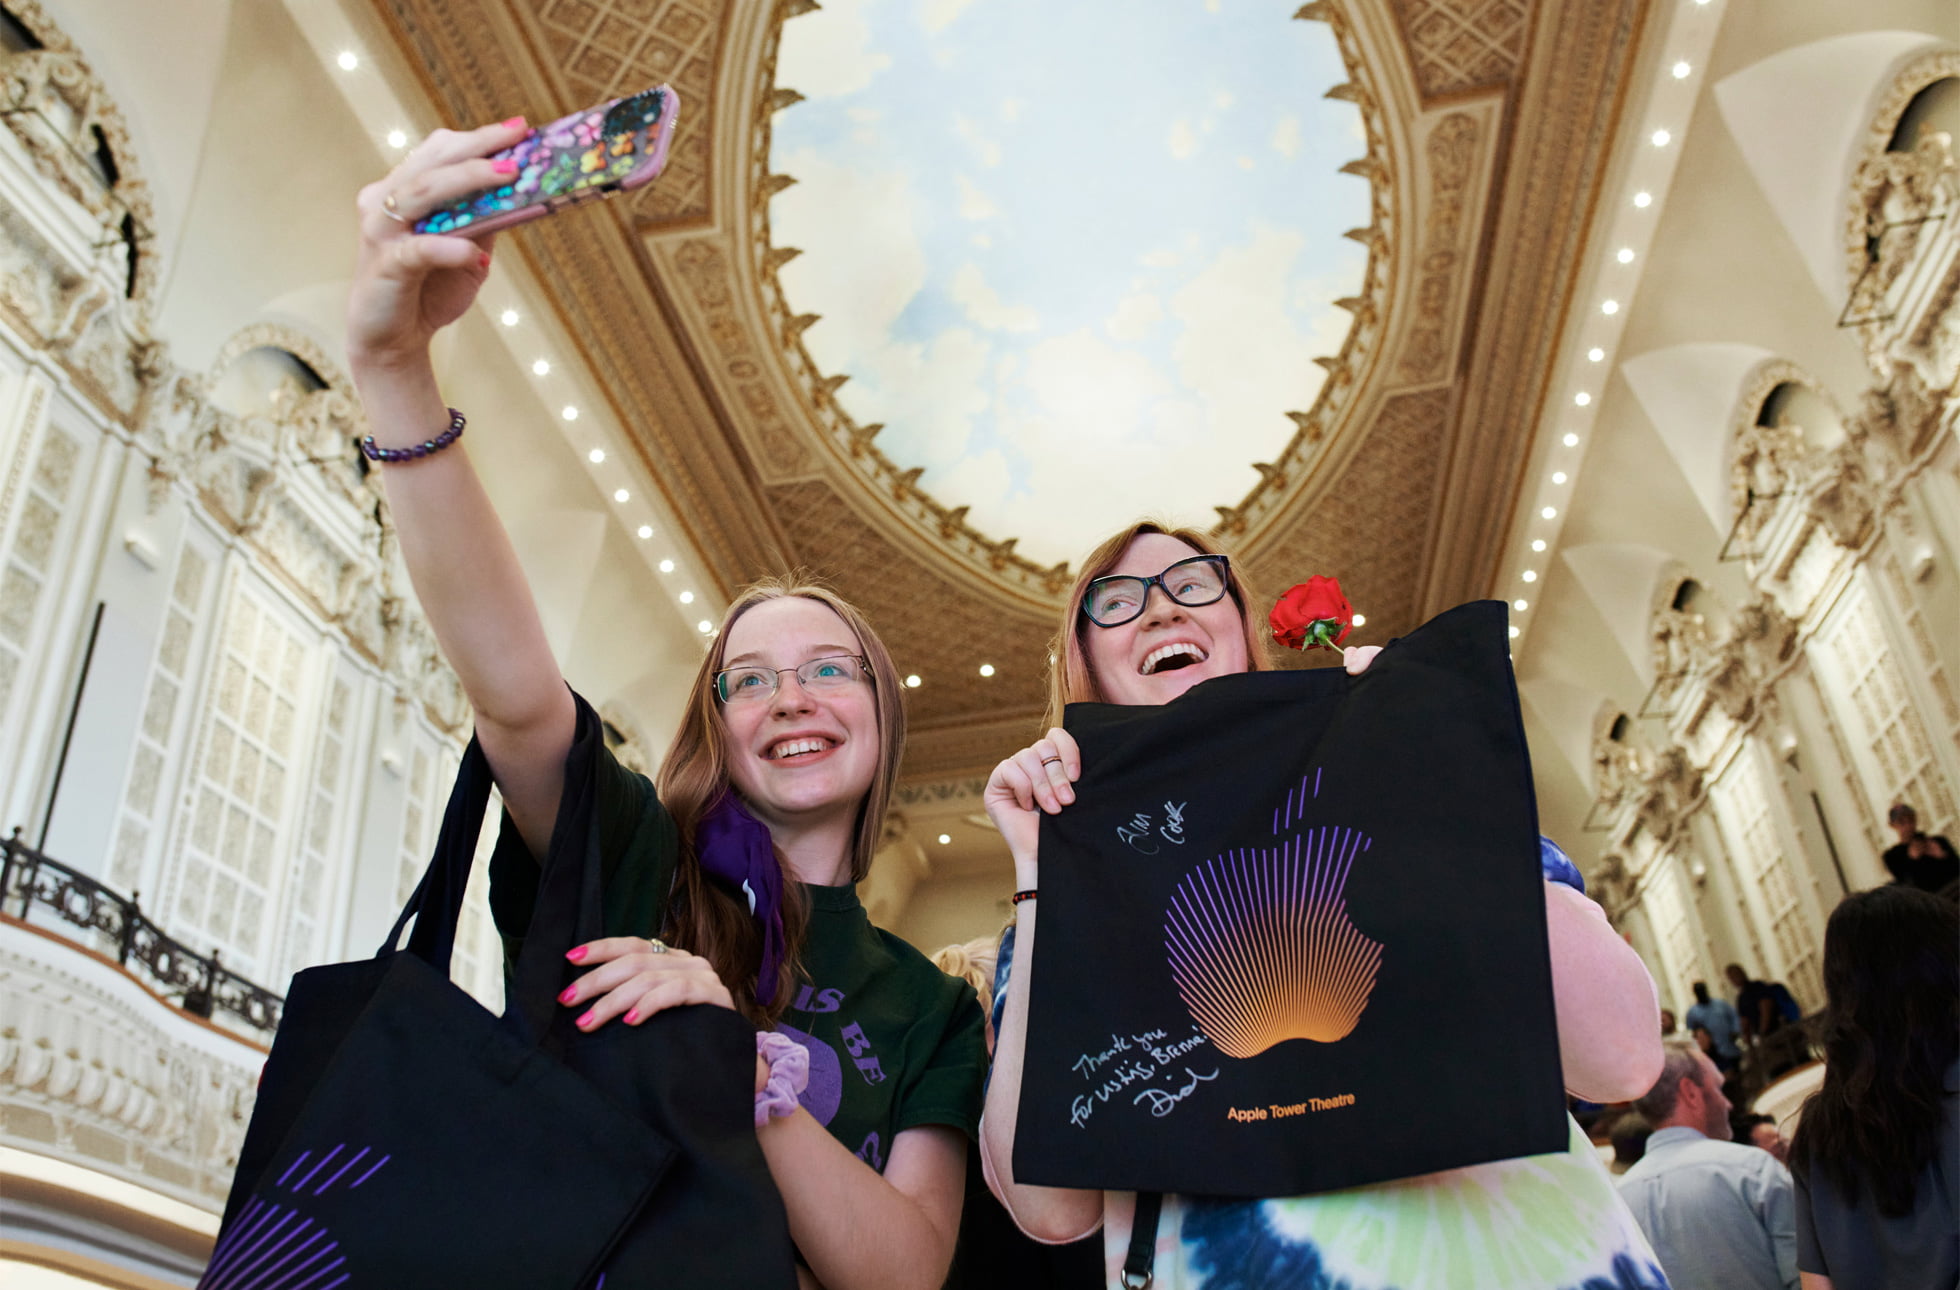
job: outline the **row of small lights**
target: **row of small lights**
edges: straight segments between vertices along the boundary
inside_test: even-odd
[[[343,72],[354,72],[361,67],[361,57],[354,49],[343,49],[336,55],[336,63]],[[384,136],[388,148],[398,151],[408,147],[409,135],[404,128],[392,128]],[[498,321],[507,328],[516,328],[522,321],[522,314],[515,307],[504,307],[498,315]],[[533,360],[529,368],[536,378],[548,377],[554,368],[549,358],[541,356]],[[576,404],[566,403],[560,410],[561,419],[570,424],[579,420],[580,410]],[[587,459],[594,466],[602,465],[608,459],[604,448],[594,447],[587,452]],[[614,503],[624,506],[631,501],[631,491],[624,487],[616,487],[611,494]],[[652,540],[655,531],[650,524],[642,523],[635,528],[635,535],[642,541]],[[676,568],[675,559],[668,557],[660,560],[656,566],[661,574],[672,574]],[[692,605],[697,597],[693,591],[683,589],[675,597],[682,606]],[[715,629],[714,622],[705,618],[697,621],[695,627],[704,635],[711,635]],[[919,677],[907,677],[907,684],[917,686]]]
[[[1650,146],[1659,149],[1668,147],[1674,139],[1667,128],[1656,128],[1647,136]],[[1683,58],[1674,62],[1670,68],[1671,78],[1676,81],[1686,80],[1695,69]],[[1609,318],[1618,315],[1622,306],[1618,299],[1609,296],[1599,301],[1600,314]],[[1634,208],[1645,210],[1653,204],[1653,194],[1645,189],[1634,192],[1630,200]],[[1612,257],[1621,266],[1631,265],[1638,256],[1631,246],[1621,246]],[[1602,364],[1609,355],[1604,347],[1595,344],[1586,351],[1588,363]],[[1593,394],[1583,389],[1573,393],[1573,406],[1582,409],[1588,408],[1593,402]],[[1555,469],[1548,476],[1551,485],[1562,488],[1571,477],[1566,469]],[[1575,449],[1581,444],[1581,435],[1568,430],[1561,437],[1561,445],[1567,449]],[[1555,521],[1559,513],[1557,506],[1546,504],[1539,509],[1538,516],[1543,521]],[[1535,583],[1540,574],[1528,564],[1518,574],[1521,583]],[[1536,537],[1528,544],[1532,553],[1543,553],[1549,548],[1545,537]],[[1522,614],[1530,608],[1530,600],[1521,596],[1511,602],[1512,611]],[[1513,640],[1521,636],[1522,628],[1514,623],[1509,628],[1509,635]],[[1711,0],[1689,0],[1696,7],[1705,7]]]

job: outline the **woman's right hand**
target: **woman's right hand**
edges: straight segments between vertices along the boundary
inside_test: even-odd
[[[1039,832],[1039,813],[1055,814],[1076,799],[1073,784],[1081,774],[1080,750],[1074,738],[1061,728],[1051,728],[1046,736],[999,763],[990,776],[982,799],[989,816],[1006,841],[1017,869],[1017,880],[1023,888],[1034,888]]]
[[[354,367],[425,358],[433,334],[456,320],[470,307],[489,272],[491,239],[413,233],[413,223],[460,198],[503,182],[508,176],[487,155],[521,141],[530,132],[521,117],[466,132],[438,130],[419,143],[388,176],[362,189],[357,199],[360,241],[348,306],[347,352]]]

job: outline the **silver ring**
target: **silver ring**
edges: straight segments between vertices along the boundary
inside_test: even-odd
[[[405,224],[409,222],[408,218],[400,212],[395,194],[391,192],[384,196],[382,207],[383,213],[388,217],[396,222]]]
[[[670,947],[657,938],[648,938],[649,952],[655,954],[664,954],[669,952]]]

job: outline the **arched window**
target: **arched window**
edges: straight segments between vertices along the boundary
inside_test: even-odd
[[[236,416],[275,415],[288,411],[309,393],[327,388],[328,382],[312,365],[285,348],[264,344],[244,351],[226,365],[215,382],[211,400],[221,409]]]
[[[1944,77],[1927,85],[1912,98],[1902,113],[1887,146],[1887,152],[1906,153],[1913,152],[1927,134],[1938,132],[1947,134],[1951,146],[1960,146],[1960,77]]]
[[[1757,426],[1797,432],[1805,455],[1834,447],[1845,438],[1841,417],[1828,401],[1807,385],[1794,381],[1785,381],[1776,385],[1763,399],[1756,418]]]

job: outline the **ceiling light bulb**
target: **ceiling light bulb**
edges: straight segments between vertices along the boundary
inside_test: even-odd
[[[1521,580],[1528,583],[1535,582],[1538,576],[1535,570],[1531,569],[1526,569],[1521,572]]]
[[[1579,436],[1575,433],[1568,432],[1562,438],[1563,445],[1569,448],[1577,446],[1580,441]]]
[[[1565,472],[1560,471],[1552,473],[1551,480],[1555,485],[1562,485],[1566,483],[1568,478]]]
[[[637,536],[642,540],[650,539],[653,534],[653,528],[649,525],[641,525],[636,530]]]
[[[1528,601],[1521,598],[1512,602],[1512,606],[1515,611],[1522,612],[1528,610]]]
[[[658,568],[662,574],[673,573],[675,566],[673,559],[664,559],[659,562]]]
[[[360,61],[359,57],[351,48],[339,52],[336,60],[339,67],[345,71],[352,71],[358,68]]]
[[[1645,191],[1640,191],[1635,194],[1632,200],[1634,205],[1638,208],[1646,208],[1651,204],[1652,200],[1651,194]]]
[[[1352,626],[1364,626],[1366,623],[1365,615],[1357,613],[1352,616]]]
[[[1583,407],[1588,406],[1591,401],[1591,397],[1589,393],[1585,392],[1580,392],[1574,395],[1574,402],[1576,406]]]
[[[1666,129],[1656,129],[1650,137],[1654,147],[1666,147],[1671,141],[1671,134]]]
[[[562,419],[569,422],[577,420],[579,415],[579,409],[574,405],[566,405],[561,410],[561,415]]]
[[[1617,314],[1620,308],[1618,300],[1608,299],[1602,302],[1600,307],[1602,313],[1609,316]]]
[[[605,461],[606,455],[603,449],[595,448],[588,452],[588,460],[593,464],[600,464]]]
[[[710,620],[704,619],[697,622],[697,630],[704,634],[712,633],[713,629],[713,625]]]
[[[952,839],[949,834],[942,833],[937,836],[938,842],[942,845],[950,844]]]
[[[627,489],[621,488],[614,491],[613,496],[614,502],[623,504],[630,500],[630,494]]]
[[[1556,508],[1551,506],[1542,507],[1540,514],[1542,519],[1551,520],[1556,518],[1557,514]]]
[[[1605,354],[1604,348],[1594,347],[1587,352],[1587,357],[1590,362],[1597,363],[1603,361]]]
[[[502,324],[508,327],[517,325],[520,320],[520,315],[515,308],[506,308],[500,313],[499,317]]]
[[[1511,625],[1508,630],[1509,637],[1516,640],[1521,634],[1521,629],[1515,625]]]
[[[549,374],[551,370],[551,364],[547,359],[539,358],[533,362],[531,369],[535,375],[542,377]]]
[[[1631,247],[1622,247],[1616,254],[1616,258],[1619,263],[1626,264],[1631,263],[1635,257],[1635,253]]]
[[[1536,539],[1531,544],[1531,551],[1541,553],[1546,549],[1546,542],[1542,539]]]
[[[978,669],[979,675],[983,677],[992,677],[995,673],[995,669],[993,665],[989,663],[982,663]]]
[[[691,604],[695,598],[694,594],[690,591],[684,591],[679,594],[678,599],[681,604]]]
[[[922,683],[919,675],[915,674],[908,674],[904,679],[904,684],[909,688],[918,688]]]
[[[400,129],[393,129],[387,134],[386,141],[390,148],[399,150],[407,146],[408,138],[406,132]]]
[[[1685,79],[1692,73],[1692,67],[1687,61],[1677,61],[1672,68],[1672,73],[1675,79]]]

